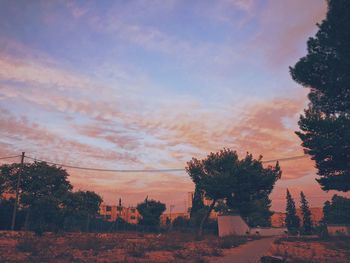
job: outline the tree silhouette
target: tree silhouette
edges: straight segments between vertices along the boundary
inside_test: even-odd
[[[287,188],[287,191],[286,200],[287,198],[286,214],[285,222],[288,230],[289,232],[294,233],[299,229],[300,225],[300,221],[296,213],[296,210],[295,203],[288,189]]]
[[[327,201],[325,203],[323,209],[324,219],[322,220],[326,223],[331,224],[349,224],[350,220],[350,198],[342,197],[343,196],[334,195],[332,198],[331,202]]]
[[[102,199],[99,195],[94,192],[90,191],[79,191],[77,192],[69,192],[64,199],[63,204],[63,211],[66,227],[75,229],[77,227],[81,229],[82,223],[84,222],[86,232],[90,230],[90,220],[95,217],[98,213],[99,209]]]
[[[301,190],[300,194],[301,200],[301,209],[303,217],[303,231],[305,235],[311,234],[312,228],[311,212],[309,208],[308,202],[303,192]]]
[[[137,209],[141,216],[142,217],[139,222],[140,225],[151,226],[159,226],[160,222],[160,217],[162,213],[166,210],[166,205],[158,201],[152,200],[153,199],[149,200],[146,197],[145,201],[137,205]]]
[[[244,211],[246,204],[256,200],[268,197],[272,190],[275,183],[281,176],[281,172],[278,163],[273,167],[264,168],[261,161],[262,157],[257,160],[253,158],[251,154],[247,154],[242,160],[239,160],[237,153],[229,149],[224,149],[216,153],[210,153],[205,159],[201,160],[194,158],[188,163],[186,169],[197,189],[203,192],[205,196],[212,201],[206,213],[203,217],[199,226],[198,235],[202,236],[203,226],[211,212],[219,200],[225,200],[228,206],[239,213]]]
[[[61,168],[53,165],[49,165],[44,162],[35,162],[30,164],[28,163],[24,164],[22,170],[20,164],[4,165],[0,167],[1,174],[7,182],[7,190],[14,192],[16,188],[18,173],[21,173],[21,179],[19,187],[20,199],[20,205],[25,209],[27,214],[26,219],[26,226],[28,225],[39,234],[40,234],[48,228],[53,230],[57,228],[62,218],[60,212],[60,207],[66,194],[72,189],[72,187],[68,180],[68,173]]]
[[[328,0],[328,10],[326,19],[319,25],[319,29],[315,37],[310,38],[307,43],[309,53],[298,61],[294,67],[290,69],[292,77],[295,81],[310,89],[308,96],[310,101],[309,106],[304,115],[300,117],[299,123],[300,131],[296,132],[302,141],[302,145],[307,153],[315,160],[320,178],[317,180],[325,191],[331,190],[350,191],[350,61],[350,0]]]

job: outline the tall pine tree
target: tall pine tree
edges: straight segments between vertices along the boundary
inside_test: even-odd
[[[299,123],[300,131],[295,133],[301,138],[305,153],[310,155],[315,162],[319,177],[318,181],[324,190],[350,191],[350,47],[350,0],[328,0],[328,12],[325,20],[318,26],[319,30],[316,35],[307,41],[308,54],[299,60],[294,67],[290,69],[292,77],[295,81],[310,89],[308,96],[310,103],[304,115],[300,117]]]
[[[299,218],[296,213],[296,210],[295,203],[288,189],[287,188],[287,193],[286,200],[287,198],[286,214],[285,223],[289,232],[294,233],[298,230],[300,226],[300,222]]]
[[[303,192],[301,191],[300,195],[301,199],[301,208],[303,219],[303,230],[304,234],[308,235],[311,234],[312,228],[311,212],[309,208],[308,202]]]

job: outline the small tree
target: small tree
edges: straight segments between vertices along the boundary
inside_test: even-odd
[[[166,210],[166,205],[158,201],[152,200],[153,199],[149,200],[146,197],[145,201],[137,205],[137,209],[141,216],[142,217],[139,222],[140,225],[151,226],[159,226],[160,222],[160,217],[162,213]]]
[[[173,221],[173,226],[175,227],[184,228],[189,226],[189,220],[187,218],[180,216],[178,217],[176,217]]]
[[[287,198],[286,215],[285,222],[288,230],[289,232],[294,233],[299,229],[300,225],[300,221],[296,213],[296,210],[295,203],[288,189],[287,188],[287,193],[286,200]]]
[[[196,189],[204,193],[205,197],[211,200],[211,203],[200,223],[198,231],[198,236],[202,236],[203,227],[211,212],[219,200],[225,200],[227,205],[243,215],[244,210],[247,203],[267,197],[271,192],[275,183],[281,177],[281,172],[278,163],[273,167],[264,168],[262,164],[262,156],[258,159],[253,159],[252,155],[248,154],[241,160],[239,160],[237,153],[229,149],[224,149],[219,152],[209,154],[206,159],[200,160],[193,158],[187,165],[186,170],[195,184]]]
[[[331,202],[327,201],[325,203],[323,209],[324,217],[323,221],[328,224],[350,224],[350,198],[342,197],[343,196],[334,195],[332,198]]]
[[[312,228],[311,211],[310,211],[308,203],[305,196],[303,192],[301,191],[300,195],[301,199],[301,209],[303,217],[303,231],[305,235],[311,234]]]
[[[53,230],[57,228],[61,219],[60,208],[67,193],[72,189],[72,185],[68,182],[68,173],[63,169],[54,165],[49,165],[44,162],[35,162],[30,164],[28,163],[24,164],[22,170],[20,164],[15,163],[10,165],[4,165],[0,166],[0,173],[6,180],[5,184],[8,191],[14,192],[16,188],[18,175],[21,172],[21,179],[19,187],[20,199],[20,205],[27,211],[26,224],[30,223],[30,227],[39,234],[49,228]]]
[[[85,227],[86,231],[89,231],[90,225],[90,221],[97,215],[102,199],[99,195],[94,192],[90,191],[79,191],[77,192],[71,192],[67,193],[66,197],[63,202],[63,211],[66,224],[66,227],[74,229],[77,225],[80,229],[82,222],[85,222]]]

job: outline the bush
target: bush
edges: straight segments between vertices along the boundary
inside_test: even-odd
[[[33,256],[39,257],[43,260],[50,256],[49,254],[50,247],[52,244],[51,240],[45,237],[37,238],[34,236],[25,235],[25,236],[18,240],[16,247],[17,250],[22,252],[29,253]]]
[[[146,248],[144,244],[136,243],[130,243],[129,245],[128,243],[127,251],[128,255],[135,257],[140,258],[144,257],[146,252]]]

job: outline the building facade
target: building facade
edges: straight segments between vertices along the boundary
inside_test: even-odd
[[[120,218],[130,224],[137,224],[140,218],[140,215],[136,208],[137,207],[125,207],[121,205],[121,202],[119,202],[119,205],[110,205],[102,203],[99,210],[99,215],[104,219],[108,221],[113,222],[117,220],[117,218]]]

